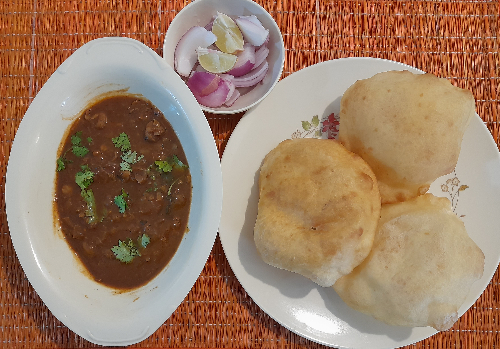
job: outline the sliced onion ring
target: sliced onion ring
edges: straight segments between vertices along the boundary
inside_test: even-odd
[[[255,46],[259,46],[263,44],[266,40],[269,35],[269,30],[263,27],[261,23],[255,15],[248,16],[239,16],[235,21],[242,33],[245,41]]]
[[[240,97],[240,93],[236,88],[230,98],[223,104],[229,107],[233,105],[236,100]]]
[[[204,72],[194,72],[191,77],[187,82],[189,88],[197,100],[200,104],[207,107],[216,108],[221,106],[225,103],[228,98],[228,95],[231,90],[231,87],[227,80],[220,78],[219,79],[217,87],[212,93],[206,95],[202,95],[201,92],[202,88],[198,85],[193,84],[192,77],[196,74],[204,74]],[[210,72],[205,74],[211,74]]]
[[[196,47],[208,47],[216,41],[216,36],[211,32],[200,26],[194,26],[189,29],[181,38],[177,44],[174,53],[174,69],[182,76],[188,77],[198,58],[196,51]]]
[[[233,82],[236,87],[244,87],[253,86],[263,80],[267,73],[268,69],[268,62],[264,61],[263,63],[254,69],[249,73],[243,76],[234,78]]]
[[[267,46],[261,46],[255,53],[255,66],[257,67],[262,64],[267,57],[269,53],[269,50]]]
[[[255,66],[256,55],[255,46],[248,44],[244,44],[243,51],[237,55],[238,57],[234,67],[227,73],[237,77],[246,74],[252,70]]]
[[[233,95],[237,90],[236,89],[236,87],[233,82],[234,81],[234,77],[231,75],[227,74],[223,74],[221,77],[227,84],[229,88],[229,90],[225,101],[224,102],[225,105],[232,97]]]
[[[210,94],[215,91],[218,87],[220,79],[221,79],[218,75],[207,72],[195,71],[190,74],[187,84],[192,92],[196,91],[200,96],[205,96]]]

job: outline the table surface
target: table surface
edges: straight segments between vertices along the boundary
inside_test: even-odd
[[[94,346],[71,331],[52,315],[28,281],[16,256],[9,233],[5,210],[5,175],[9,154],[16,131],[28,107],[42,86],[59,65],[77,49],[90,40],[107,36],[131,37],[145,43],[160,55],[165,34],[173,18],[190,1],[174,0],[69,0],[63,1],[41,0],[1,0],[0,5],[0,196],[0,347],[50,347],[81,348]],[[499,117],[499,5],[498,1],[409,1],[257,0],[275,19],[282,32],[286,50],[285,64],[282,78],[315,63],[345,57],[377,57],[398,61],[451,80],[453,84],[471,90],[476,98],[476,110],[492,134],[496,143],[500,146]],[[152,336],[133,347],[222,347],[319,348],[323,346],[292,333],[264,313],[247,294],[231,271],[218,237],[206,264],[192,289],[178,308]],[[450,330],[439,333],[407,348],[494,348],[500,346],[500,294],[498,270],[484,293]],[[232,131],[243,115],[206,115],[221,157]]]

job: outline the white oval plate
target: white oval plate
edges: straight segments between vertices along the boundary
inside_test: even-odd
[[[8,165],[6,180],[6,202],[8,223],[12,240],[19,260],[31,284],[52,313],[69,328],[88,341],[103,345],[126,345],[138,342],[148,337],[167,319],[187,295],[204,267],[216,237],[222,202],[222,183],[220,163],[214,139],[206,119],[194,97],[172,68],[152,50],[140,42],[126,38],[105,38],[92,41],[81,47],[60,66],[39,91],[22,120],[14,141]],[[52,210],[57,149],[66,129],[88,103],[103,93],[124,89],[133,94],[141,94],[162,111],[175,130],[184,148],[190,167],[193,188],[191,211],[188,224],[189,229],[172,261],[158,276],[146,285],[133,291],[120,293],[99,284],[84,275],[81,265],[71,251],[65,240],[55,231]]]
[[[279,82],[271,94],[260,104],[245,115],[232,134],[222,157],[223,185],[223,206],[219,235],[232,270],[246,291],[263,310],[288,329],[304,337],[326,345],[347,348],[394,348],[414,343],[435,334],[435,330],[429,327],[411,328],[390,326],[349,308],[338,296],[332,288],[323,288],[299,275],[272,267],[262,261],[254,245],[253,230],[257,212],[258,195],[258,172],[265,155],[283,140],[293,137],[327,137],[328,133],[324,125],[335,124],[335,120],[326,121],[331,113],[338,115],[341,97],[346,89],[357,80],[370,77],[379,72],[391,70],[408,70],[418,73],[422,72],[412,67],[391,61],[368,58],[347,58],[320,63],[297,72]],[[498,265],[500,253],[500,237],[498,233],[500,200],[500,160],[499,153],[490,133],[477,114],[466,131],[459,160],[455,172],[434,182],[430,191],[434,194],[452,199],[455,212],[462,217],[469,234],[485,253],[485,269],[483,278],[474,284],[466,301],[459,311],[461,315],[473,304],[486,288]],[[335,132],[334,125],[329,131]]]

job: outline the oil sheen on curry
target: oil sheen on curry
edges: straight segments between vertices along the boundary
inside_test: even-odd
[[[87,109],[75,120],[60,147],[56,167],[55,213],[65,239],[93,278],[98,282],[116,289],[132,289],[144,285],[158,274],[171,260],[186,232],[191,202],[192,184],[187,160],[180,142],[173,129],[162,113],[147,100],[132,95],[119,95],[102,99]]]

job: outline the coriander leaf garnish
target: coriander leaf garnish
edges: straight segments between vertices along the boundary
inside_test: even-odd
[[[61,171],[65,169],[67,164],[71,163],[72,161],[67,159],[66,156],[69,150],[65,150],[67,151],[56,160],[56,164],[57,166],[56,171]]]
[[[60,171],[65,169],[65,162],[63,157],[61,157],[56,160],[56,162],[57,166],[56,171]]]
[[[87,137],[87,141],[89,144],[92,143],[93,140],[92,137]]]
[[[183,163],[176,155],[174,155],[164,160],[159,160],[155,161],[155,165],[157,166],[159,170],[165,173],[167,173],[171,172],[174,168],[178,169],[182,169],[187,168],[189,167]]]
[[[144,155],[137,156],[137,152],[131,152],[131,144],[127,134],[122,132],[119,136],[112,138],[112,142],[114,143],[115,147],[120,148],[123,153],[121,156],[122,162],[120,163],[120,167],[121,171],[132,171],[131,165],[136,163],[142,159]]]
[[[82,139],[82,131],[79,131],[70,137],[72,145],[70,149],[66,150],[66,152],[57,159],[56,162],[57,166],[56,171],[61,171],[65,169],[67,164],[71,163],[73,161],[66,159],[66,154],[71,150],[75,156],[80,157],[84,157],[89,151],[89,149],[81,145]],[[87,137],[90,139],[89,144],[91,141],[91,137]]]
[[[123,171],[128,171],[132,172],[132,169],[129,163],[125,162],[121,162],[120,165],[120,170]]]
[[[131,144],[127,134],[123,132],[118,136],[113,138],[112,139],[113,144],[114,142],[115,147],[120,148],[122,152],[125,152],[131,149]]]
[[[82,131],[77,131],[72,137],[71,135],[72,151],[76,157],[82,157],[86,155],[89,151],[86,147],[81,145],[82,139]]]
[[[75,181],[79,186],[82,190],[88,188],[89,185],[93,182],[93,178],[94,174],[89,168],[87,165],[85,165],[81,166],[82,170],[75,175]]]
[[[96,214],[96,207],[95,198],[92,189],[87,189],[93,181],[94,174],[86,164],[81,166],[82,171],[78,172],[75,176],[75,181],[81,189],[81,195],[87,205],[87,208],[84,215],[88,218],[86,222],[90,224],[96,222],[97,219]]]
[[[87,223],[91,224],[92,223],[96,222],[97,218],[96,217],[96,205],[94,195],[92,190],[90,189],[82,189],[81,194],[82,197],[87,204],[87,209],[85,212],[85,216],[88,217]]]
[[[121,155],[121,159],[124,160],[120,163],[120,167],[122,171],[132,171],[131,165],[136,163],[141,160],[145,156],[143,155],[137,156],[137,152],[133,152],[129,150]]]
[[[164,172],[167,173],[171,172],[173,168],[171,164],[167,161],[165,161],[157,160],[156,162],[155,160],[155,165],[157,165],[159,170]]]
[[[120,213],[124,213],[127,207],[127,203],[126,198],[128,197],[128,193],[125,192],[123,188],[122,190],[122,194],[114,197],[114,203],[118,206],[119,210]]]
[[[149,243],[150,243],[150,239],[148,235],[144,234],[138,238],[138,244],[144,248],[146,248]]]
[[[56,161],[57,166],[56,171],[61,171],[65,169],[66,168],[66,164],[70,162],[71,161],[67,160],[64,156],[60,156]]]
[[[134,164],[141,160],[144,156],[144,155],[137,156],[137,152],[136,151],[132,152],[133,151],[129,150],[128,151],[122,154],[121,156],[122,160],[128,163],[133,164]]]
[[[130,263],[136,256],[140,256],[140,253],[132,240],[132,239],[129,238],[126,242],[119,240],[117,246],[113,246],[111,249],[117,259],[125,263]]]
[[[71,141],[72,145],[77,145],[77,146],[81,144],[82,131],[78,131],[72,136],[71,137]]]
[[[172,161],[174,165],[175,166],[179,168],[188,168],[188,166],[183,163],[182,164],[182,160],[181,162],[176,155],[173,155],[172,157]]]
[[[118,241],[118,245],[113,246],[111,249],[117,259],[125,263],[129,263],[136,257],[141,255],[139,248],[145,248],[150,243],[150,239],[148,235],[144,234],[138,238],[137,241],[138,248],[132,239],[128,239],[124,242],[120,240]]]
[[[84,157],[89,151],[89,149],[83,146],[74,145],[72,148],[72,151],[75,156],[80,157]]]

